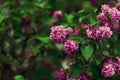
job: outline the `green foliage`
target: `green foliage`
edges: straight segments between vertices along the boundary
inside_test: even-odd
[[[23,76],[21,75],[16,75],[14,78],[14,80],[25,80]]]
[[[81,65],[77,64],[73,64],[70,69],[69,74],[70,79],[71,78],[75,78],[79,76],[80,76],[81,72],[82,74],[83,69]]]
[[[94,48],[90,45],[86,45],[88,46],[81,46],[80,51],[81,49],[82,54],[87,61],[89,60],[89,59],[92,55],[94,51]]]
[[[97,0],[97,1],[96,5],[91,5],[89,1],[90,0],[72,0],[74,1],[66,0],[1,0],[0,3],[0,80],[55,80],[54,71],[57,69],[65,68],[63,69],[69,72],[69,77],[72,78],[78,77],[83,71],[86,71],[90,77],[90,80],[119,80],[120,76],[116,75],[111,78],[106,78],[106,79],[101,76],[101,72],[100,72],[102,64],[101,65],[102,60],[99,57],[99,55],[104,55],[108,57],[114,58],[116,56],[120,56],[120,35],[119,31],[113,31],[114,35],[109,39],[104,40],[100,43],[94,40],[90,39],[86,36],[86,32],[82,25],[82,24],[101,25],[103,25],[96,18],[96,17],[100,11],[100,6],[109,2],[109,0]],[[80,30],[78,35],[73,35],[69,36],[66,40],[74,40],[80,46],[80,50],[75,53],[73,54],[75,55],[67,55],[64,48],[64,44],[57,44],[53,42],[55,41],[50,40],[50,29],[52,28],[49,26],[53,24],[56,25],[62,25],[66,28],[71,27],[75,33],[75,27],[79,27]],[[53,17],[53,13],[59,10],[63,11],[62,12],[62,17],[60,18],[55,18]],[[74,63],[68,71],[68,64],[70,63],[72,62]],[[112,19],[109,14],[106,16],[112,20]],[[68,63],[64,65],[62,63]],[[81,10],[80,6],[82,6]],[[116,26],[115,24],[114,22],[114,26]]]

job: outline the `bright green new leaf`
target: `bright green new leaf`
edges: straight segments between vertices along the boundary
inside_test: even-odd
[[[90,45],[86,46],[81,46],[81,49],[80,47],[82,54],[87,61],[89,60],[89,59],[92,55],[94,51],[94,48]]]
[[[109,51],[105,50],[104,52],[103,50],[103,54],[106,56],[109,56]]]
[[[25,80],[23,76],[21,75],[16,75],[14,78],[14,80]]]
[[[44,43],[48,43],[50,39],[48,38],[50,37],[37,37],[37,39]]]
[[[8,16],[2,13],[0,13],[0,23],[2,23],[6,18],[7,20]]]

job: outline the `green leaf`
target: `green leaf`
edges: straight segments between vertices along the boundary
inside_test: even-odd
[[[0,13],[0,23],[2,23],[6,18],[7,20],[8,16],[2,13]]]
[[[36,3],[35,5],[41,8],[51,8],[51,6],[47,3],[49,2],[38,2],[40,3]]]
[[[103,50],[103,54],[106,56],[109,56],[109,51],[105,50],[104,52]]]
[[[35,38],[37,39],[44,43],[48,43],[50,39],[48,38],[50,37],[42,37],[40,36]]]
[[[40,47],[41,48],[43,44],[41,44],[37,45],[33,50],[33,52],[36,56],[40,51]]]
[[[84,20],[89,18],[90,17],[90,13],[89,15],[81,16],[79,19],[79,23],[80,23]]]
[[[0,62],[2,63],[3,61],[3,63],[7,62],[7,59],[3,53],[0,53]]]
[[[12,4],[12,2],[6,2],[1,6],[4,7],[8,6]]]
[[[42,21],[44,21],[44,24],[48,25],[48,24],[52,23],[57,22],[57,19],[55,18],[47,18],[47,19]]]
[[[90,45],[86,46],[81,46],[81,49],[80,47],[82,54],[87,61],[89,60],[89,59],[92,55],[94,51],[94,48]]]
[[[96,24],[97,21],[96,20],[93,16],[90,16],[90,24],[92,25]]]
[[[62,44],[56,44],[56,46],[60,52],[61,51],[64,50],[64,45]]]
[[[74,15],[72,14],[65,14],[66,21],[69,23],[73,23],[73,21]]]
[[[25,80],[23,76],[21,75],[16,75],[14,78],[14,80]]]
[[[77,43],[81,43],[85,40],[84,39],[83,37],[75,36],[69,36],[68,39],[76,41]]]
[[[101,63],[101,59],[99,58],[95,58],[95,61],[97,65],[100,65]]]
[[[73,64],[70,69],[69,73],[69,77],[72,78],[74,78],[80,76],[80,74],[81,74],[83,70],[82,66],[81,66],[78,64]]]
[[[118,46],[114,48],[114,52],[115,54],[120,56],[120,46]]]
[[[90,6],[88,7],[87,7],[79,11],[79,13],[89,12],[92,13],[96,13],[97,12],[97,8]]]

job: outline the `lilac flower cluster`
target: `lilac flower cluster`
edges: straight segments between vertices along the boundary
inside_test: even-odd
[[[72,28],[65,28],[62,26],[55,26],[51,28],[51,30],[50,39],[59,44],[61,44],[65,42],[67,37],[71,35],[73,32]]]
[[[120,19],[120,11],[116,8],[111,8],[108,10],[108,14],[110,14],[110,16],[111,16],[113,21],[116,23],[118,23]]]
[[[119,2],[116,6],[116,7],[120,12],[120,4]]]
[[[66,74],[64,70],[62,69],[58,70],[56,70],[55,73],[55,77],[60,80],[65,80],[66,76]]]
[[[53,17],[57,19],[60,19],[62,16],[62,11],[61,10],[57,10],[59,11],[55,11],[53,14]]]
[[[105,62],[101,71],[101,74],[105,77],[110,77],[114,75],[115,74],[115,70],[113,66],[113,64],[106,63]]]
[[[71,54],[72,54],[76,51],[78,51],[79,47],[79,46],[76,42],[72,40],[67,40],[66,42],[66,38],[72,34],[73,34],[73,32],[72,28],[68,27],[69,28],[65,28],[62,26],[55,26],[51,28],[51,30],[50,39],[55,42],[59,44],[63,44],[64,42],[64,46],[66,53]]]
[[[118,75],[119,74],[120,76],[120,57],[115,57],[117,58],[117,62],[115,63],[116,67],[116,71]]]
[[[110,28],[112,31],[114,29],[114,25],[110,22],[112,21],[106,17],[104,13],[99,13],[99,16],[98,14],[97,19],[101,21],[104,25],[105,26],[111,27]]]
[[[117,30],[120,29],[119,27],[119,21],[120,21],[120,11],[119,11],[119,6],[113,7],[113,8],[109,7],[110,6],[105,4],[101,6],[101,10],[102,12],[97,17],[98,20],[100,20],[104,24],[104,26],[110,27],[112,31],[113,30],[116,29]],[[107,16],[107,15],[110,15],[110,17]],[[110,17],[112,17],[110,18]]]
[[[113,34],[109,27],[99,26],[95,26],[93,27],[89,25],[86,25],[86,30],[88,37],[92,39],[97,40],[100,42],[105,38],[110,38],[112,35]]]
[[[105,77],[111,77],[115,74],[115,70],[114,61],[113,63],[112,59],[106,58],[104,61],[101,71],[101,74]]]
[[[116,71],[118,75],[119,74],[120,76],[120,58],[118,56],[117,58],[117,62],[113,62],[112,59],[108,58],[107,58],[102,61],[104,62],[101,70],[101,74],[105,77],[112,77],[115,73]]]
[[[69,55],[73,54],[76,50],[77,52],[79,48],[79,46],[75,41],[71,40],[67,40],[64,45],[66,53],[68,53]]]

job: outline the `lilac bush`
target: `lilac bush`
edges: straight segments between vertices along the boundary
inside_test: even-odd
[[[119,0],[72,0],[74,1],[66,0],[5,0],[0,1],[0,80],[120,80],[120,5]]]

